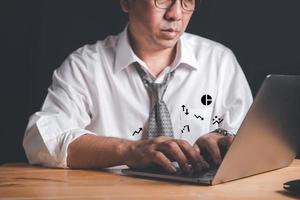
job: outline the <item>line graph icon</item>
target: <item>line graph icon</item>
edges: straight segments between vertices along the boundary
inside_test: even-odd
[[[133,136],[140,133],[142,131],[142,127],[141,129],[140,127],[138,131],[133,131],[135,132],[131,135]]]
[[[189,125],[185,125],[181,131],[181,133],[183,133],[187,131],[188,132],[190,132],[190,128]]]
[[[222,119],[217,116],[215,116],[212,120],[214,125],[215,124],[217,123],[218,124],[222,123],[224,119]]]
[[[194,114],[194,116],[198,119],[204,120],[204,118],[200,115],[198,115]]]

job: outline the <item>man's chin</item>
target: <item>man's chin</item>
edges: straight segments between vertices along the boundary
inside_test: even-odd
[[[179,39],[175,39],[177,40],[161,40],[159,41],[159,45],[164,48],[173,48],[177,43]]]

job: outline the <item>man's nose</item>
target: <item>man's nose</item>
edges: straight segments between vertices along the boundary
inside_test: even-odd
[[[173,4],[170,8],[166,10],[165,17],[168,20],[173,21],[177,21],[181,19],[182,17],[182,13],[183,15],[182,10],[181,1],[179,0],[175,0],[175,2]]]

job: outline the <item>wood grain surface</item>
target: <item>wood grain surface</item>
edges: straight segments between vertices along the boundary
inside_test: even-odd
[[[122,166],[111,169],[103,170],[82,170],[52,169],[35,166],[31,166],[27,164],[6,164],[0,166],[0,200],[21,199],[82,199],[106,199],[110,200],[117,199],[152,199],[156,200],[165,199],[175,200],[176,199],[193,200],[220,199],[224,200],[247,199],[257,199],[261,200],[266,199],[270,200],[293,199],[300,199],[299,197],[295,197],[284,191],[283,187],[283,183],[295,179],[300,179],[300,160],[295,160],[289,167],[258,175],[214,186],[202,186],[183,183],[131,177],[123,175],[119,172]]]

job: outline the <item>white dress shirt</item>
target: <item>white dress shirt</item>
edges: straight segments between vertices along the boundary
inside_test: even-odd
[[[148,72],[147,65],[137,57],[130,46],[126,29],[117,36],[109,36],[103,41],[99,41],[92,45],[87,45],[72,53],[53,74],[53,81],[48,90],[48,94],[40,111],[31,116],[24,136],[23,145],[28,159],[31,164],[39,164],[51,167],[66,167],[67,147],[73,140],[86,133],[132,140],[140,140],[146,133],[151,101],[146,89],[133,64],[137,63]],[[192,145],[201,136],[218,128],[223,128],[235,134],[252,102],[252,95],[246,79],[233,53],[227,48],[222,45],[204,38],[190,34],[184,33],[178,42],[176,56],[174,62],[169,66],[157,77],[156,82],[161,82],[168,71],[176,70],[165,93],[164,98],[170,113],[173,126],[174,137],[186,140]]]

